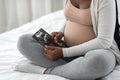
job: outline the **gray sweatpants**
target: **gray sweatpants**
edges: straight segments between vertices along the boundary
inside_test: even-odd
[[[34,64],[37,65],[48,68],[46,72],[46,74],[52,74],[64,77],[69,79],[76,80],[94,80],[103,77],[107,75],[114,69],[116,62],[116,60],[114,54],[108,50],[102,49],[92,50],[88,52],[83,56],[67,58],[60,59],[56,61],[52,61],[46,58],[44,54],[44,48],[40,47],[42,46],[32,38],[32,34],[28,34],[21,36],[18,41],[18,48],[21,53],[29,60]]]

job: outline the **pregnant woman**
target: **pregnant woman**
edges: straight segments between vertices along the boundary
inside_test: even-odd
[[[18,64],[15,69],[17,71],[28,72],[42,74],[52,74],[64,77],[72,80],[93,80],[104,77],[105,76],[109,74],[114,68],[116,64],[116,62],[119,63],[120,61],[120,57],[119,59],[120,54],[118,48],[114,39],[114,35],[115,25],[116,15],[115,0],[67,0],[66,3],[64,10],[64,14],[66,18],[66,23],[59,32],[52,32],[51,35],[52,35],[54,39],[54,43],[58,45],[58,47],[53,46],[47,45],[46,45],[44,49],[39,43],[35,41],[32,37],[33,34],[27,34],[20,37],[18,43],[18,48],[21,53],[29,60],[32,62],[28,64]],[[62,45],[61,40],[63,37],[65,44],[66,42],[66,47],[59,47],[60,46]]]

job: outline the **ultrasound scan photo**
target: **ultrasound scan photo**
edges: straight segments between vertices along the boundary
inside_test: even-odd
[[[43,45],[47,44],[47,45],[53,42],[53,40],[52,36],[47,33],[47,32],[42,29],[39,29],[33,36],[33,38],[41,44]]]

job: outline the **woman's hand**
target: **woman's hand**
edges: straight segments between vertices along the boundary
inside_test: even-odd
[[[62,39],[64,35],[62,32],[52,32],[51,35],[54,39],[54,43],[58,45],[58,46],[62,46],[61,38]]]
[[[58,47],[45,46],[45,56],[49,59],[55,61],[53,60],[57,60],[63,57],[62,48]]]

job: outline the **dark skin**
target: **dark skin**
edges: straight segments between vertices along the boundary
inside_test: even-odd
[[[70,0],[72,4],[73,5],[78,8],[82,9],[86,9],[90,7],[91,0]]]
[[[63,55],[62,48],[58,47],[54,47],[45,45],[45,56],[49,59],[54,61],[59,59],[63,57]],[[52,32],[51,35],[54,39],[54,43],[58,45],[58,46],[62,46],[61,38],[62,39],[64,35],[62,32]]]
[[[47,46],[46,44],[45,49],[45,54],[47,58],[54,61],[55,60],[57,60],[63,57],[63,55],[62,48],[58,47]],[[82,9],[86,9],[90,7],[91,0],[70,0],[73,5],[78,8]],[[54,43],[58,45],[58,46],[62,46],[61,40],[64,36],[65,35],[61,32],[52,32],[51,34],[54,39]]]

